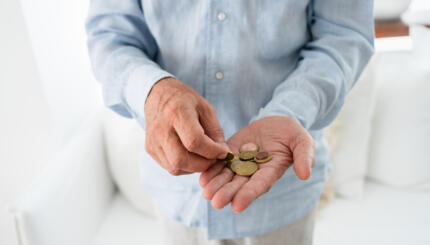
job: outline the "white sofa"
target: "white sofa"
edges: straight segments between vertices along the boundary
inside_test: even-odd
[[[58,152],[33,189],[13,210],[17,235],[21,245],[69,245],[86,244],[162,244],[154,216],[150,214],[146,214],[135,210],[119,191],[113,180],[107,163],[103,129],[102,112],[84,124],[79,133],[62,151]],[[137,164],[124,163],[125,167],[134,172],[137,176],[129,176],[138,178]],[[147,199],[150,206],[152,200]]]
[[[96,115],[83,126],[79,133],[62,151],[58,153],[32,190],[15,208],[13,212],[17,231],[21,245],[27,245],[126,244],[130,245],[155,244],[163,244],[159,226],[152,210],[152,201],[138,181],[138,168],[134,160],[138,157],[129,151],[122,151],[124,161],[115,163],[109,162],[108,155],[115,156],[105,150],[111,147],[118,147],[118,151],[124,150],[127,145],[117,138],[117,142],[106,142],[106,139],[115,139],[105,130],[115,125],[137,132],[133,121],[114,117],[110,111]],[[405,188],[395,188],[369,181],[366,181],[362,199],[356,200],[336,198],[329,203],[318,216],[315,232],[315,245],[352,244],[430,244],[430,239],[427,235],[430,230],[430,191],[410,191]],[[138,188],[143,195],[131,197]],[[112,172],[119,165],[125,170]],[[118,188],[127,188],[122,192]],[[131,136],[124,131],[125,136]],[[128,175],[128,180],[124,179]]]

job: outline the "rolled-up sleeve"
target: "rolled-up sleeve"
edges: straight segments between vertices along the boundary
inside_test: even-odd
[[[277,86],[270,101],[259,114],[251,121],[273,115],[283,115],[297,119],[306,129],[315,130],[325,127],[335,118],[343,104],[346,95],[354,85],[373,53],[374,30],[373,23],[373,1],[369,0],[358,1],[354,0],[315,0],[310,3],[308,11],[308,26],[311,40],[301,49],[297,67],[281,84]]]
[[[88,18],[86,24],[86,28],[88,39],[88,47],[93,70],[97,80],[102,84],[103,90],[103,97],[105,105],[121,115],[127,117],[135,117],[144,128],[145,124],[144,115],[144,107],[146,99],[153,85],[162,78],[173,76],[162,68],[154,61],[157,55],[158,49],[155,41],[145,21],[144,12],[139,0],[92,0],[90,4],[90,9]]]

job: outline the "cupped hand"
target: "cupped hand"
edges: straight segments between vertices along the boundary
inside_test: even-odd
[[[145,147],[147,152],[165,169],[172,175],[179,175],[205,171],[213,164],[216,158],[224,158],[228,151],[223,132],[219,124],[214,107],[193,89],[187,85],[173,78],[165,78],[155,84],[146,100],[145,107],[146,131],[146,138]]]
[[[306,130],[295,120],[289,117],[277,116],[273,116],[260,119],[240,130],[229,139],[227,143],[231,150],[237,154],[241,145],[249,142],[253,142],[260,146],[260,151],[265,151],[270,152],[273,156],[272,160],[263,164],[259,164],[259,169],[251,177],[247,177],[236,175],[221,162],[216,163],[200,175],[200,185],[204,188],[203,195],[207,200],[212,200],[212,206],[217,209],[221,209],[231,202],[233,211],[237,213],[243,211],[255,200],[260,196],[269,191],[273,185],[286,171],[293,164],[296,175],[301,179],[305,180],[309,178],[311,174],[311,168],[314,163],[314,143],[312,138]]]

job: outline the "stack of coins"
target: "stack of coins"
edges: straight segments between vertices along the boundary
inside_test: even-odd
[[[263,151],[259,151],[259,146],[254,143],[250,142],[245,144],[240,147],[238,156],[230,152],[229,152],[224,160],[227,162],[227,166],[236,174],[242,176],[250,176],[254,174],[258,169],[260,164],[264,164],[272,159],[272,155],[268,152]]]

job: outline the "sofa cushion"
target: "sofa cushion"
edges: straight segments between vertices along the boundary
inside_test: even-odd
[[[143,185],[140,180],[139,162],[141,153],[144,149],[145,139],[145,135],[143,131],[135,120],[122,117],[106,108],[104,118],[104,131],[106,152],[108,165],[115,183],[122,194],[130,203],[136,209],[147,214],[153,214],[153,202],[152,198]]]
[[[430,39],[430,31],[420,28],[414,28],[412,34],[415,49],[411,52],[400,54],[386,54],[381,64],[381,71],[380,75],[383,82],[378,90],[377,100],[375,110],[369,161],[369,176],[373,179],[392,186],[415,187],[419,188],[430,183],[430,160],[429,156],[430,144],[430,68],[428,60],[430,53],[428,46]]]
[[[110,208],[106,215],[106,216],[98,231],[95,235],[93,239],[92,245],[118,245],[120,244],[135,245],[153,244],[154,245],[163,244],[161,227],[155,217],[147,215],[137,211],[124,197],[120,192],[113,200]]]
[[[376,183],[368,182],[365,185],[362,199],[358,200],[351,200],[338,198],[331,202],[318,216],[315,229],[314,238],[315,245],[378,245],[382,244],[399,245],[411,244],[418,245],[425,245],[430,244],[430,238],[427,233],[430,231],[430,217],[428,209],[430,206],[430,191],[412,191],[408,189],[391,187]]]
[[[329,180],[329,184],[334,190],[337,195],[348,198],[358,198],[362,195],[364,179],[367,172],[368,146],[373,108],[375,91],[375,78],[374,74],[377,63],[377,57],[374,57],[355,86],[348,95],[344,105],[338,116],[326,130],[326,135],[330,148],[332,167],[332,171]]]

